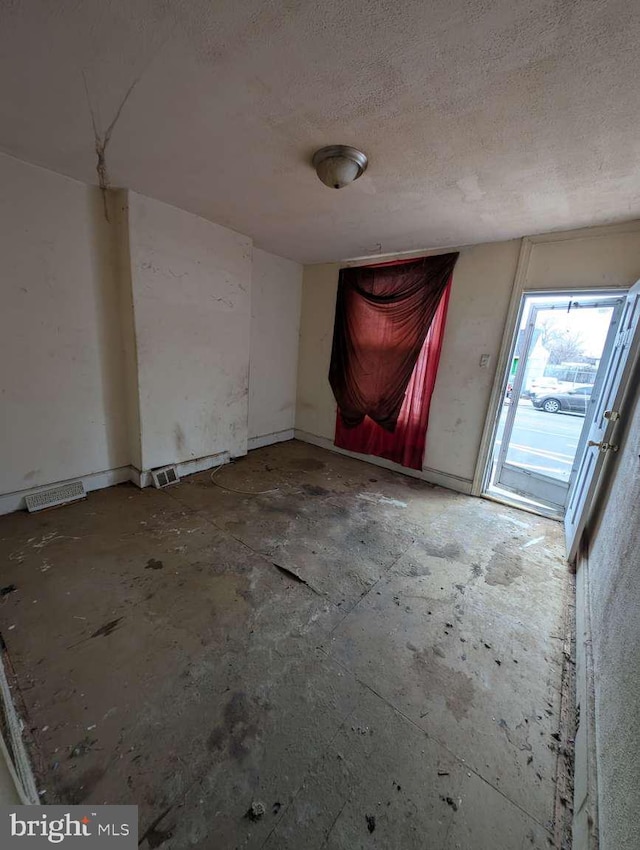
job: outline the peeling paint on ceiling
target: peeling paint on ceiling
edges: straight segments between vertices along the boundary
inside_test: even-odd
[[[97,183],[95,139],[83,78],[87,85],[98,137],[104,134],[133,82],[137,80],[108,143],[107,164],[111,185],[131,188],[250,235],[261,248],[307,263],[375,253],[474,243],[640,217],[640,50],[640,4],[635,0],[330,0],[247,0],[237,3],[202,0],[62,0],[2,4],[0,33],[0,150],[89,183]],[[321,185],[309,163],[313,150],[329,143],[353,144],[369,154],[370,168],[360,180],[338,192]]]

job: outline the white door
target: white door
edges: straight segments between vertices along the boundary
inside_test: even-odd
[[[596,401],[596,393],[602,368],[598,371],[595,386],[547,391],[548,399],[542,393],[538,400],[522,400],[525,379],[529,377],[542,341],[542,330],[551,317],[573,310],[580,329],[592,327],[587,316],[608,311],[609,333],[602,353],[601,364],[605,363],[613,344],[617,322],[624,305],[624,296],[599,297],[595,298],[581,297],[576,304],[570,296],[564,301],[558,297],[554,301],[533,303],[522,331],[519,360],[495,466],[494,481],[499,488],[512,492],[553,510],[560,516],[564,511],[575,469],[575,455],[566,446],[576,438],[579,446],[584,443],[584,433],[588,431]],[[574,414],[582,414],[586,419],[579,420]]]
[[[569,494],[565,516],[565,532],[569,562],[574,561],[583,531],[593,505],[602,471],[608,458],[617,451],[616,434],[619,430],[623,402],[630,388],[630,382],[640,347],[640,280],[630,290],[625,301],[612,353],[607,363],[586,443]]]

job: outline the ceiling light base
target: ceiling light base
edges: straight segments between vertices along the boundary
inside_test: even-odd
[[[322,148],[315,152],[312,159],[312,163],[320,180],[326,185],[332,188],[342,188],[360,177],[366,169],[368,164],[368,158],[363,152],[350,146],[340,145],[330,145]]]

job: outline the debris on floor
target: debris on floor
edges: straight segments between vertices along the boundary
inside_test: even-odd
[[[131,803],[139,806],[141,850],[205,850],[384,847],[456,849],[490,850],[545,849],[571,794],[563,784],[556,813],[554,778],[560,751],[573,745],[560,715],[565,600],[570,592],[561,525],[529,515],[527,538],[544,535],[544,544],[523,548],[511,537],[518,512],[376,468],[374,482],[367,463],[294,441],[252,451],[219,474],[228,489],[214,486],[207,471],[186,478],[168,490],[140,490],[128,484],[102,490],[55,513],[0,516],[0,609],[7,674],[25,729],[37,782],[51,804]],[[521,557],[520,570],[504,584],[489,573],[494,552]],[[44,542],[49,569],[42,573]]]
[[[458,809],[458,804],[452,797],[448,796],[441,796],[440,799],[452,808],[455,813]]]
[[[88,737],[86,737],[72,748],[69,758],[78,758],[90,752],[97,741]]]
[[[266,809],[264,803],[258,801],[254,801],[249,808],[245,814],[246,818],[253,821],[257,821],[261,819],[266,813]]]

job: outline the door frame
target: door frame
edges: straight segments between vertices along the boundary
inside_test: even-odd
[[[553,302],[558,298],[569,298],[569,304],[576,300],[576,309],[587,310],[602,306],[612,308],[612,314],[595,380],[595,388],[602,380],[602,369],[611,353],[624,303],[624,292],[593,290],[567,293],[550,290],[542,296],[533,296],[542,299],[537,303],[531,303],[518,364],[519,368],[513,385],[511,401],[507,413],[501,448],[497,454],[494,450],[490,456],[485,479],[485,489],[488,489],[493,473],[493,464],[497,462],[493,485],[515,494],[515,499],[522,497],[540,505],[541,513],[556,515],[562,514],[586,437],[593,408],[585,405],[585,416],[569,479],[566,483],[536,471],[527,469],[516,469],[507,459],[520,393],[524,379],[537,317],[540,311],[565,311],[565,306]],[[532,493],[526,494],[514,484],[509,484],[500,478],[501,468],[504,473],[514,480],[538,482],[538,486],[546,486],[551,491],[548,498],[537,497]],[[522,296],[520,322],[514,335],[514,346],[517,346],[524,310],[531,295],[525,292]],[[555,493],[557,501],[551,499],[551,493]],[[500,410],[499,419],[503,416]],[[513,362],[515,351],[512,355]]]
[[[552,291],[573,295],[580,292],[591,293],[595,291],[611,293],[625,293],[635,282],[635,278],[626,281],[609,284],[587,280],[570,287],[562,286],[541,288],[527,285],[531,257],[536,244],[586,240],[613,236],[618,234],[637,233],[640,229],[640,222],[635,221],[624,224],[526,237],[522,238],[512,289],[510,302],[505,322],[500,350],[497,362],[482,435],[478,452],[470,494],[483,497],[485,489],[485,477],[498,423],[498,413],[501,408],[507,384],[507,366],[515,349],[515,329],[519,327],[521,319],[522,295],[545,295]]]

